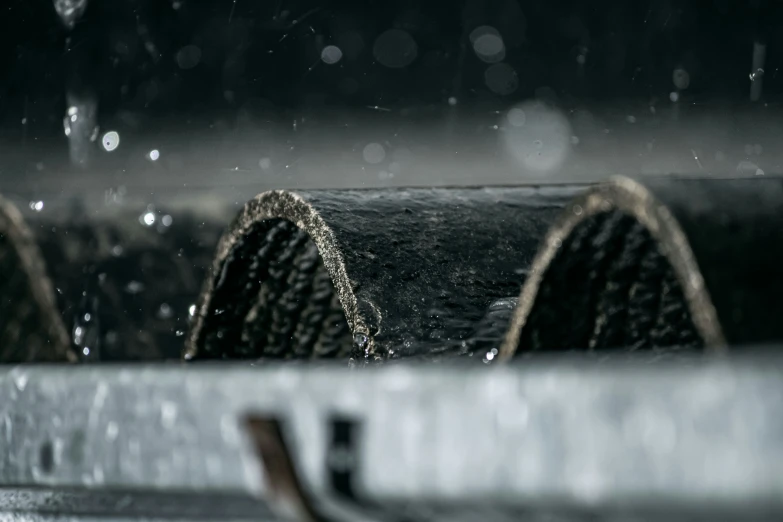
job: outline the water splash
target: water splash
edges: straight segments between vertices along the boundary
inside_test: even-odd
[[[54,0],[54,7],[61,20],[67,29],[71,30],[84,12],[87,6],[87,0]]]

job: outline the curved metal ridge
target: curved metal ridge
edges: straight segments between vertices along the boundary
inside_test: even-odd
[[[34,238],[17,208],[4,198],[0,197],[0,295],[0,361],[5,362],[56,361],[75,361],[76,357],[70,348],[69,336],[57,310],[52,283],[46,273],[45,264]]]
[[[783,282],[778,274],[783,262],[783,231],[780,226],[783,215],[783,181],[779,178],[714,180],[691,178],[673,178],[648,180],[643,183],[624,177],[617,177],[604,184],[592,188],[569,204],[544,239],[521,293],[511,324],[500,350],[500,359],[507,359],[526,348],[523,336],[532,318],[543,285],[564,277],[555,264],[562,251],[581,238],[574,231],[600,216],[609,216],[614,212],[630,217],[654,238],[655,246],[674,272],[681,293],[690,319],[699,337],[699,345],[712,352],[722,352],[730,345],[772,342],[783,338],[783,326],[778,319],[782,311]],[[600,227],[593,227],[592,236],[602,232]],[[560,320],[568,324],[569,316],[561,316]]]
[[[264,192],[245,206],[219,244],[211,275],[206,281],[194,324],[186,344],[185,358],[226,358],[229,342],[222,346],[216,339],[235,338],[251,312],[243,310],[233,318],[231,294],[257,291],[266,261],[252,262],[271,241],[272,221],[286,220],[307,233],[316,246],[334,286],[352,335],[354,360],[423,356],[430,358],[452,353],[467,354],[485,342],[497,346],[506,328],[505,322],[495,333],[483,331],[477,340],[476,325],[501,301],[517,294],[540,238],[564,204],[581,191],[583,186],[357,190],[296,192],[282,191]],[[238,355],[257,358],[258,353],[250,348]],[[289,261],[299,254],[283,252]],[[267,233],[266,242],[258,237]]]

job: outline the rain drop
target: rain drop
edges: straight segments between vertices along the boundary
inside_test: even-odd
[[[156,221],[156,216],[154,212],[148,211],[140,216],[139,220],[142,225],[148,226],[152,226]]]
[[[685,70],[681,68],[678,68],[674,70],[672,79],[675,86],[678,90],[684,90],[688,88],[690,81],[689,73]]]
[[[109,131],[103,135],[102,140],[102,146],[107,152],[111,152],[117,149],[120,142],[120,138],[119,134],[115,131]]]
[[[546,173],[557,169],[564,163],[569,154],[573,136],[568,119],[558,110],[538,101],[531,101],[514,108],[525,114],[525,121],[524,125],[510,127],[504,134],[505,145],[510,154],[526,170],[538,173]]]
[[[502,61],[505,57],[505,46],[502,38],[499,32],[495,28],[488,26],[481,26],[471,31],[470,38],[474,51],[479,58],[486,63],[496,63]]]
[[[378,164],[382,162],[385,158],[386,153],[384,148],[381,144],[373,142],[366,145],[363,150],[363,157],[366,162],[372,164]]]
[[[186,70],[196,67],[200,61],[202,54],[200,48],[194,45],[187,45],[179,50],[176,56],[177,64],[181,69]]]
[[[516,91],[519,85],[519,81],[516,71],[509,65],[505,63],[497,63],[487,68],[485,72],[485,82],[488,88],[493,92],[499,95],[509,95]]]
[[[418,51],[418,47],[415,41],[411,35],[403,30],[399,29],[390,29],[379,36],[376,40],[373,47],[373,54],[376,60],[383,65],[390,68],[402,68],[408,66],[416,59]]]
[[[520,127],[524,125],[526,120],[525,111],[517,107],[513,107],[507,114],[507,118],[510,124],[515,127]]]
[[[340,48],[334,45],[329,45],[324,47],[321,53],[321,60],[325,63],[330,65],[338,63],[341,59],[343,54]]]

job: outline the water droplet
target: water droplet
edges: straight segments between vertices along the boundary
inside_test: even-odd
[[[106,439],[109,441],[113,441],[117,439],[119,432],[119,427],[117,423],[111,420],[107,425],[106,432]]]
[[[115,131],[109,131],[103,135],[101,143],[103,147],[107,152],[111,152],[117,149],[120,143],[120,138],[119,134]]]
[[[80,326],[75,326],[73,330],[73,340],[74,344],[78,346],[79,344],[80,346],[83,341],[84,333],[84,329]]]
[[[157,315],[159,319],[170,319],[173,315],[173,311],[170,306],[166,303],[162,303],[159,308]]]
[[[139,220],[142,225],[148,226],[152,226],[156,221],[156,216],[154,212],[148,211],[140,216]]]
[[[125,290],[126,292],[133,295],[138,294],[144,291],[144,285],[137,281],[131,281],[126,285]]]
[[[381,144],[373,142],[366,145],[363,150],[363,157],[365,161],[371,164],[377,164],[382,162],[385,158],[386,153],[384,148]]]
[[[550,107],[538,100],[521,104],[518,109],[525,114],[525,125],[508,127],[503,136],[507,150],[526,170],[539,173],[547,173],[557,169],[565,162],[569,154],[572,141],[572,134],[569,121],[559,110]]]
[[[418,47],[412,36],[403,30],[399,29],[390,29],[383,33],[375,40],[373,48],[373,54],[376,60],[383,65],[390,68],[402,68],[408,66],[416,59],[418,51]]]
[[[195,68],[199,63],[202,55],[200,48],[194,45],[188,45],[178,50],[176,57],[177,63],[180,68],[184,70]]]
[[[267,170],[271,168],[271,160],[268,158],[262,158],[259,162],[259,167],[264,170]]]
[[[458,101],[456,97],[452,96],[448,98],[448,103],[450,106],[454,106],[457,105]]]
[[[689,73],[685,70],[681,68],[678,68],[674,70],[672,79],[675,86],[678,90],[684,90],[688,88],[690,81]]]
[[[572,208],[573,213],[578,216],[582,214],[583,210],[581,206],[579,205],[574,205]]]
[[[506,63],[496,63],[488,67],[485,73],[485,82],[488,88],[497,95],[509,95],[516,91],[519,85],[518,77],[516,72],[511,66]]]
[[[353,337],[353,341],[354,345],[361,350],[364,350],[368,345],[369,339],[367,335],[361,332],[357,332]]]
[[[335,64],[341,60],[343,54],[340,48],[334,45],[329,45],[324,47],[321,53],[321,60],[325,63],[330,65]]]
[[[524,110],[518,107],[514,107],[507,113],[507,118],[510,124],[515,127],[520,127],[524,125],[526,120],[526,116]]]
[[[171,215],[164,215],[161,220],[161,224],[165,227],[170,227],[173,223],[173,219]]]
[[[490,26],[480,26],[473,30],[470,35],[470,40],[472,44],[474,51],[479,58],[486,63],[496,63],[502,61],[505,57],[505,46],[502,37],[497,29]]]
[[[676,103],[679,99],[679,93],[675,92],[671,92],[669,96],[670,100],[671,101]]]
[[[169,429],[173,428],[177,417],[177,406],[175,403],[168,401],[164,401],[161,405],[161,421],[164,428]]]

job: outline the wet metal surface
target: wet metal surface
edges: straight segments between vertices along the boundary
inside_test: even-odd
[[[693,364],[689,366],[586,363],[584,359],[532,362],[489,369],[441,366],[427,368],[399,366],[357,372],[337,367],[313,369],[292,366],[246,367],[20,367],[4,370],[0,378],[0,437],[6,450],[0,456],[0,488],[50,490],[53,498],[75,489],[82,514],[92,501],[105,504],[106,492],[128,492],[128,498],[118,504],[115,517],[140,513],[145,490],[182,499],[194,494],[205,498],[264,497],[267,480],[244,426],[248,415],[281,421],[301,482],[320,507],[339,502],[360,513],[366,503],[386,512],[413,513],[412,520],[446,520],[460,508],[495,521],[520,513],[539,516],[555,511],[572,514],[564,520],[613,520],[621,514],[647,520],[693,515],[693,519],[730,519],[739,512],[742,520],[773,518],[783,510],[783,363],[778,356]],[[351,482],[357,501],[341,497],[332,472],[349,449],[353,455]],[[350,446],[334,446],[335,423],[353,422],[358,428]],[[39,494],[8,503],[18,512],[43,510]],[[179,513],[169,501],[168,517],[188,516],[191,501],[183,500]],[[248,503],[231,501],[214,505],[210,513],[226,511]],[[52,500],[64,516],[77,507]]]

